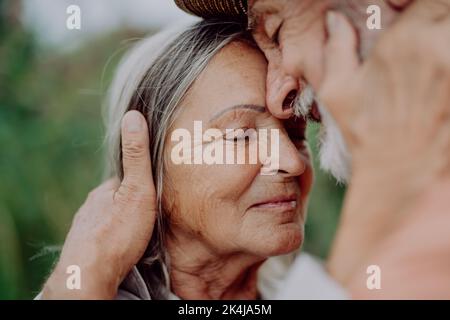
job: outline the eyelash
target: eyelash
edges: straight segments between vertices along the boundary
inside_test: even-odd
[[[280,25],[276,31],[273,35],[271,40],[273,44],[274,43],[277,46],[281,45],[280,44],[279,37],[281,28],[283,24],[280,24]]]
[[[224,140],[229,141],[233,141],[234,143],[238,143],[236,142],[244,140],[247,142],[250,140],[250,136],[247,133],[247,131],[251,128],[246,127],[242,127],[242,128],[233,129],[233,133],[236,133],[236,131],[243,131],[243,137],[240,137],[234,136],[230,139],[231,138],[227,138],[227,133],[223,135]]]

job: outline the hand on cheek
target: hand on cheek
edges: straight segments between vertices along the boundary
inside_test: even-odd
[[[449,176],[450,160],[448,154],[450,147],[450,60],[449,56],[450,16],[444,9],[450,7],[450,1],[441,1],[416,1],[405,11],[394,26],[382,35],[368,59],[361,63],[358,58],[356,36],[346,18],[336,13],[329,15],[328,22],[330,37],[326,47],[324,76],[319,92],[319,99],[331,113],[340,127],[352,155],[352,178],[343,211],[343,222],[340,227],[332,256],[333,263],[339,260],[339,255],[345,256],[345,252],[352,252],[353,258],[347,255],[347,261],[336,269],[347,269],[349,277],[352,268],[358,265],[363,257],[369,255],[373,246],[383,240],[392,225],[407,217],[419,196],[433,184]],[[373,194],[384,201],[371,204],[367,199],[374,199]]]

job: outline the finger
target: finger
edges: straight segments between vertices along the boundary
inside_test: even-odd
[[[347,19],[340,13],[330,11],[327,14],[327,27],[329,36],[328,41],[325,47],[324,62],[324,71],[322,81],[319,90],[319,100],[329,108],[334,117],[336,112],[333,109],[333,105],[337,104],[335,99],[335,95],[340,93],[343,86],[350,75],[354,75],[358,69],[360,64],[357,49],[357,37],[355,31]]]
[[[446,33],[442,33],[446,38],[444,39],[448,40],[448,37],[450,33],[450,4],[449,7],[447,9],[447,15],[441,19],[440,23],[436,25],[436,27],[441,29],[442,30],[446,30]],[[446,41],[446,44],[449,45],[449,41]]]
[[[340,13],[331,11],[327,13],[327,26],[329,37],[325,49],[325,74],[329,77],[340,77],[356,70],[359,65],[359,59],[357,49],[357,37],[354,29],[346,17]]]
[[[327,13],[327,29],[329,37],[325,47],[324,62],[325,68],[322,81],[324,84],[329,83],[339,83],[343,77],[356,70],[359,64],[359,61],[357,51],[357,40],[355,32],[353,28],[345,17],[341,14],[336,12],[331,11]]]
[[[149,137],[148,130],[145,119],[141,113],[135,110],[127,112],[122,121],[122,157],[124,176],[123,180],[118,190],[118,194],[128,199],[132,198],[137,194],[139,195],[154,196],[155,191],[153,181],[149,145]]]
[[[450,14],[450,0],[429,0],[427,1],[414,1],[411,5],[399,19],[399,23],[406,21],[412,23],[422,23],[424,22],[431,23],[439,21],[443,19],[448,19]]]

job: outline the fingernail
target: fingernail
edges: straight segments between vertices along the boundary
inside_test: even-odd
[[[330,34],[336,31],[339,27],[339,19],[336,13],[332,11],[328,11],[327,14],[326,18],[327,26],[328,31]]]
[[[125,126],[127,130],[127,131],[132,133],[141,131],[142,127],[142,120],[137,111],[131,111],[126,114],[124,118]]]

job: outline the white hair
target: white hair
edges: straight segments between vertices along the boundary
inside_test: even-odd
[[[302,84],[303,88],[299,94],[298,94],[294,103],[294,115],[298,117],[304,117],[306,118],[310,112],[315,98],[314,91],[311,86],[311,85],[303,83]]]
[[[321,115],[322,126],[320,131],[319,142],[320,150],[319,148],[320,163],[321,167],[332,174],[339,183],[346,183],[349,181],[351,173],[351,156],[341,132],[334,119],[324,106],[318,103],[319,111]]]
[[[348,183],[351,173],[351,157],[341,132],[332,116],[327,110],[325,106],[318,101],[316,101],[321,115],[321,121],[322,123],[319,135],[319,155],[321,168],[332,174],[339,183]],[[297,116],[308,117],[315,99],[314,91],[310,85],[304,85],[302,92],[298,95],[294,105],[294,114]]]

